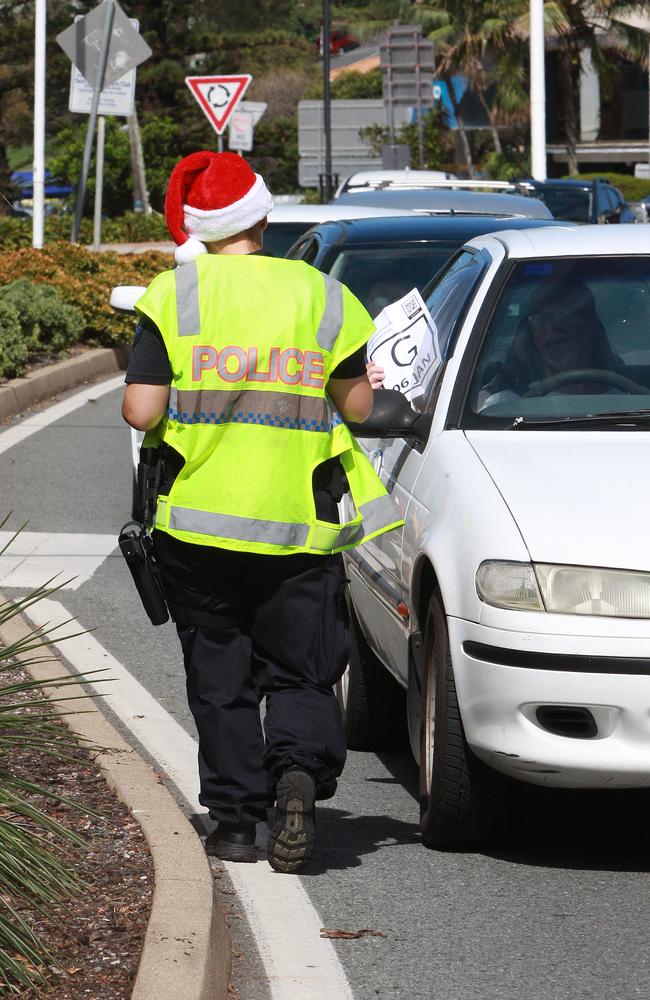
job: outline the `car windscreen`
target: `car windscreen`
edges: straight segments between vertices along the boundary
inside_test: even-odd
[[[397,300],[415,287],[421,290],[449,259],[458,247],[459,243],[439,243],[420,242],[408,244],[383,244],[379,247],[353,247],[340,251],[329,273],[348,287],[355,294],[374,317],[387,305]]]
[[[650,256],[638,257],[592,257],[517,261],[509,274],[488,323],[474,366],[462,420],[464,427],[532,426],[537,422],[575,419],[623,412],[633,414],[650,411]]]
[[[535,197],[539,199],[544,203],[555,218],[570,221],[582,223],[589,223],[592,216],[592,189],[547,185],[535,189]]]
[[[263,236],[263,246],[261,254],[267,256],[284,257],[289,249],[300,236],[313,226],[313,222],[291,222],[277,223],[269,222]]]

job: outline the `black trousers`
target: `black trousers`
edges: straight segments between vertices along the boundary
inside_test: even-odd
[[[252,824],[264,819],[281,773],[294,764],[312,773],[320,799],[332,796],[347,756],[341,714],[332,688],[345,669],[349,653],[349,631],[344,595],[345,582],[340,557],[254,555],[183,543],[161,532],[153,533],[169,600],[174,607],[185,662],[188,702],[199,733],[200,800],[215,820]],[[266,699],[264,727],[260,717],[260,701]]]

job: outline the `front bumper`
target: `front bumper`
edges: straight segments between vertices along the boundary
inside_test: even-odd
[[[498,771],[529,783],[559,787],[603,788],[650,787],[650,634],[631,636],[556,634],[516,631],[489,627],[451,617],[448,621],[453,667],[462,719],[468,743],[476,755]],[[548,732],[536,717],[539,706],[568,706],[588,709],[596,723],[596,734],[585,739]]]

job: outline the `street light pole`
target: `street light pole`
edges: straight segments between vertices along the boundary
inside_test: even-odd
[[[544,16],[544,0],[530,0],[530,93],[531,141],[531,175],[538,180],[546,180],[547,176],[546,154],[545,61]]]
[[[36,0],[35,11],[34,105],[33,122],[33,167],[32,174],[33,196],[33,227],[32,244],[34,248],[42,248],[44,244],[44,184],[45,162],[45,102],[46,80],[46,0]]]

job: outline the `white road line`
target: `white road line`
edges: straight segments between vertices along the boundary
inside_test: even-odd
[[[64,589],[76,590],[90,578],[117,546],[117,536],[82,533],[45,533],[22,531],[14,538],[14,532],[0,530],[0,587],[35,589],[54,577],[54,585]],[[4,546],[9,546],[3,555]]]
[[[124,385],[124,373],[103,382],[92,386],[88,386],[59,403],[23,420],[16,425],[0,433],[0,454],[19,443],[38,431],[84,406],[90,400],[95,400],[106,394],[116,390]]]
[[[265,861],[252,865],[226,864],[227,869],[250,923],[264,965],[272,1000],[353,1000],[352,990],[331,942],[318,936],[322,923],[297,876],[279,875]],[[100,676],[115,678],[112,682],[90,681],[88,686],[103,697],[129,730],[168,775],[194,811],[205,812],[198,802],[197,746],[195,742],[138,681],[91,635],[87,634],[52,643],[58,651],[79,673],[105,667],[106,673]],[[46,599],[28,609],[27,615],[35,625],[53,628],[72,617],[59,602]],[[76,631],[73,622],[60,635]]]

